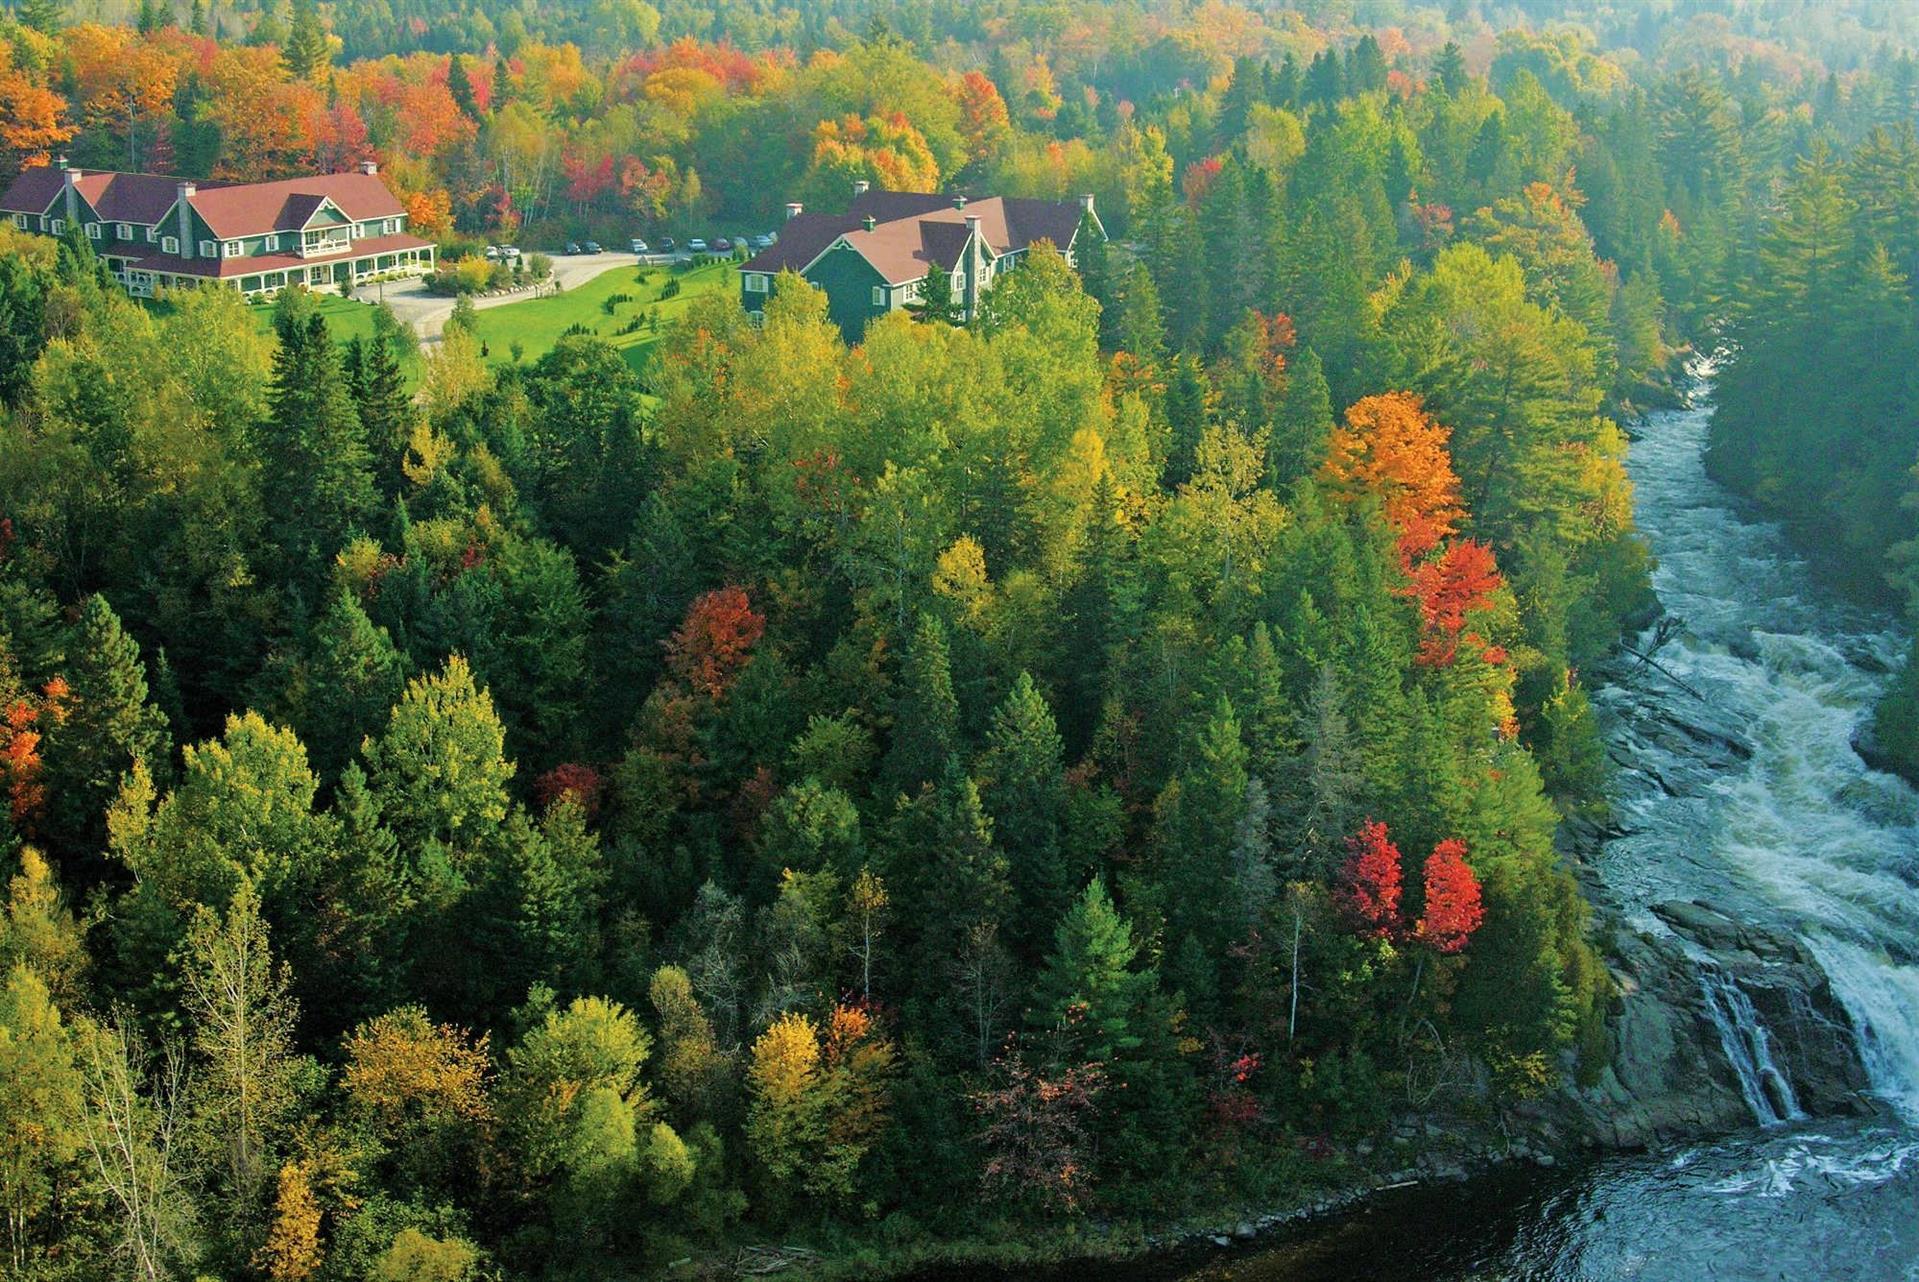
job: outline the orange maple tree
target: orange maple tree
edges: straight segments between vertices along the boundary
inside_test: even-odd
[[[1379,497],[1385,518],[1396,533],[1402,564],[1408,568],[1456,530],[1465,513],[1460,498],[1460,485],[1447,448],[1450,432],[1424,411],[1420,398],[1413,393],[1397,391],[1365,397],[1347,409],[1344,423],[1333,431],[1324,473],[1336,492],[1367,492]]]
[[[751,658],[752,649],[764,632],[765,618],[753,609],[745,591],[735,585],[706,592],[692,603],[681,626],[666,643],[669,667],[690,689],[719,700]]]

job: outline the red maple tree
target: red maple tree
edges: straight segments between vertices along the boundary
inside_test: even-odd
[[[1442,667],[1451,663],[1456,655],[1468,614],[1486,607],[1503,584],[1491,546],[1478,540],[1460,539],[1447,544],[1440,553],[1410,568],[1410,590],[1419,607],[1423,632],[1417,661],[1426,666]]]
[[[765,617],[753,610],[746,592],[735,585],[706,592],[692,603],[681,626],[666,643],[669,668],[690,688],[713,699],[720,699],[752,657],[752,649],[764,633]]]
[[[1401,854],[1390,838],[1386,823],[1368,819],[1355,834],[1347,838],[1348,857],[1340,872],[1339,901],[1362,934],[1375,938],[1390,938],[1400,932],[1400,905],[1402,889]]]
[[[1424,911],[1415,928],[1415,937],[1441,954],[1455,954],[1461,951],[1484,918],[1480,884],[1476,875],[1466,861],[1466,844],[1458,838],[1439,842],[1425,862],[1423,870],[1424,892]]]

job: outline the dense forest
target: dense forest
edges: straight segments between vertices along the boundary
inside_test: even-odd
[[[878,1259],[1297,1188],[1406,1115],[1472,1123],[1599,1071],[1611,987],[1555,830],[1605,807],[1606,762],[1583,677],[1651,606],[1619,422],[1672,396],[1684,352],[1723,349],[1714,468],[1761,501],[1795,507],[1882,592],[1914,578],[1913,270],[1919,266],[1919,68],[1875,6],[1697,5],[1631,22],[1552,3],[1484,13],[1325,3],[1294,12],[1118,6],[441,6],[145,7],[96,22],[27,0],[0,27],[0,148],[7,170],[59,149],[80,165],[253,178],[378,157],[423,228],[449,239],[765,220],[789,197],[832,209],[852,184],[1096,195],[1106,234],[1007,275],[972,325],[890,315],[849,348],[817,293],[789,275],[755,325],[730,295],[697,298],[640,373],[590,334],[496,365],[458,322],[410,368],[389,336],[338,343],[311,296],[290,290],[266,318],[224,290],[128,300],[83,239],[0,235],[0,840],[11,878],[0,923],[0,1185],[9,1276],[359,1280],[631,1276],[738,1241],[803,1241],[844,1259]]]

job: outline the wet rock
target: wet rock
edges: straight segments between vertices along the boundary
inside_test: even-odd
[[[1212,1236],[1210,1240],[1213,1245],[1217,1247],[1229,1247],[1232,1243],[1232,1239],[1225,1235],[1221,1234]]]
[[[1235,1228],[1233,1236],[1240,1240],[1251,1240],[1257,1235],[1257,1227],[1250,1221],[1241,1221]]]

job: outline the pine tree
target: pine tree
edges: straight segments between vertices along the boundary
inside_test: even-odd
[[[291,716],[318,772],[325,779],[336,779],[366,735],[378,729],[390,709],[400,700],[405,688],[405,662],[384,628],[374,625],[353,595],[343,588],[337,593],[312,634]]]
[[[206,0],[192,0],[189,19],[189,30],[194,36],[206,37],[211,34]]]
[[[964,323],[964,311],[962,301],[954,294],[950,272],[934,264],[921,281],[917,299],[911,306],[912,314],[921,322],[958,326]]]
[[[1116,348],[1116,325],[1118,309],[1118,286],[1110,248],[1091,211],[1082,214],[1074,244],[1075,264],[1084,292],[1098,303],[1101,309],[1100,330],[1102,349],[1111,350]]]
[[[466,68],[464,55],[453,53],[449,59],[447,85],[450,94],[462,113],[470,118],[478,118],[479,113],[470,76]]]
[[[1461,48],[1456,41],[1449,40],[1436,55],[1433,67],[1433,77],[1439,88],[1450,96],[1457,97],[1470,83]]]
[[[56,36],[63,22],[66,6],[65,0],[21,0],[15,10],[17,19],[22,25],[47,36]]]
[[[322,21],[316,0],[292,0],[292,18],[282,56],[290,74],[296,80],[308,81],[316,79],[326,68],[331,58],[329,38]]]
[[[138,763],[157,776],[165,774],[171,744],[162,714],[148,702],[147,676],[138,644],[125,630],[103,595],[89,598],[66,645],[68,693],[65,716],[48,733],[44,751],[48,789],[48,839],[63,856],[94,852],[105,846],[105,810],[119,788],[122,776]]]
[[[1114,349],[1132,354],[1148,368],[1156,368],[1165,355],[1165,332],[1159,291],[1146,264],[1135,262],[1123,281],[1115,315],[1102,315],[1103,333],[1110,324],[1110,344]]]
[[[288,573],[297,581],[314,582],[351,532],[370,520],[377,507],[365,438],[324,319],[306,303],[284,302],[276,320],[280,340],[269,397],[270,415],[257,434],[265,502],[279,546],[289,559]]]
[[[1027,1015],[1027,1026],[1042,1039],[1051,1066],[1087,1063],[1109,1064],[1142,1048],[1148,1032],[1141,1025],[1158,978],[1152,969],[1133,969],[1140,950],[1127,923],[1117,914],[1102,882],[1095,878],[1066,912],[1055,931],[1053,948],[1038,979]]]
[[[959,710],[954,690],[946,630],[936,617],[923,613],[918,621],[902,666],[886,775],[890,788],[911,795],[922,784],[938,777],[948,761],[959,749]]]
[[[1036,955],[1064,908],[1073,881],[1062,842],[1065,804],[1063,773],[1064,748],[1050,707],[1029,674],[1023,672],[994,715],[980,765],[982,798],[993,819],[996,842],[1006,854],[1015,904],[1008,934],[1011,945],[1022,954]]]
[[[397,493],[404,481],[401,471],[414,416],[401,363],[385,330],[377,329],[361,351],[359,377],[352,390],[368,451],[378,483],[388,494]]]
[[[1168,488],[1178,488],[1192,479],[1197,463],[1200,441],[1210,424],[1214,394],[1202,364],[1196,356],[1184,352],[1173,359],[1165,400],[1165,410],[1171,434],[1161,480]]]
[[[1333,433],[1333,400],[1318,353],[1309,347],[1295,358],[1286,371],[1286,385],[1273,416],[1273,434],[1266,446],[1266,476],[1273,488],[1285,494],[1302,477],[1311,476],[1326,459],[1326,445]]]

